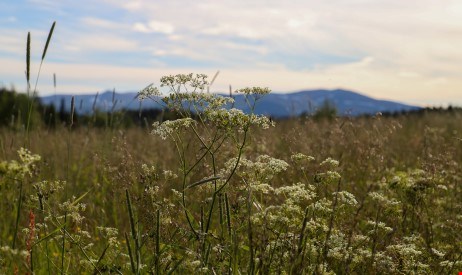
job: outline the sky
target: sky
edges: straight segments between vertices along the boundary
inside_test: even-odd
[[[19,91],[26,91],[26,33],[31,32],[31,77],[34,86],[39,68],[40,60],[50,27],[55,20],[56,26],[41,71],[37,87],[40,95],[63,94],[89,94],[114,89],[119,92],[138,91],[151,83],[159,84],[160,76],[183,73],[204,73],[212,77],[220,71],[211,89],[215,92],[227,92],[230,85],[235,89],[251,86],[269,87],[275,92],[291,92],[309,89],[348,89],[368,96],[422,106],[462,105],[462,0],[278,0],[235,0],[231,1],[209,0],[195,1],[163,0],[0,0],[0,86],[14,87]],[[56,74],[57,86],[53,88],[53,74]]]

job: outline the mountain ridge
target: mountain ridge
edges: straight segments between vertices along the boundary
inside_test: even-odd
[[[372,115],[379,112],[396,112],[409,111],[421,109],[421,107],[400,103],[389,100],[375,99],[353,91],[342,89],[317,89],[315,90],[304,90],[288,93],[271,93],[265,96],[258,102],[254,112],[260,114],[271,116],[277,118],[283,118],[315,113],[326,101],[334,105],[337,110],[337,115],[344,116]],[[137,99],[137,92],[117,93],[107,91],[100,94],[75,95],[75,109],[77,113],[91,113],[94,108],[102,111],[106,111],[126,109],[133,110],[157,108],[161,108],[161,106],[151,100],[146,100],[140,103]],[[71,95],[53,95],[41,97],[42,102],[47,105],[54,104],[56,108],[70,109]],[[243,94],[233,94],[235,101],[234,107],[241,109],[245,112],[250,112],[250,108],[247,105]],[[229,95],[220,94],[224,97]]]

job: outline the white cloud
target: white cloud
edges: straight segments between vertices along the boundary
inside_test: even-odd
[[[167,22],[153,21],[151,21],[147,23],[148,24],[138,22],[133,25],[133,30],[144,33],[152,33],[156,32],[157,33],[168,34],[172,34],[174,31],[174,26]]]

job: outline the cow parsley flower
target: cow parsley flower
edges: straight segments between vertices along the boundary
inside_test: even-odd
[[[265,95],[271,92],[271,91],[269,88],[265,87],[266,88],[258,87],[247,87],[245,88],[239,89],[234,92],[238,93],[242,93],[248,95]]]
[[[292,154],[291,159],[295,162],[299,162],[305,160],[310,162],[315,160],[315,158],[311,156],[308,156],[304,154],[300,153],[297,153],[293,155]]]
[[[387,225],[383,222],[377,222],[370,220],[368,220],[366,224],[370,227],[373,228],[368,232],[370,235],[375,234],[376,230],[378,230],[385,233],[389,233],[393,231],[394,230],[390,227],[386,226]]]
[[[157,97],[161,97],[162,95],[162,94],[157,87],[154,86],[154,84],[150,84],[138,93],[137,97],[139,101],[141,101],[147,98]]]
[[[274,124],[268,117],[255,115],[254,114],[248,115],[241,110],[233,108],[228,110],[224,108],[220,109],[209,109],[211,108],[205,110],[205,115],[208,120],[216,125],[220,128],[232,129],[236,129],[241,131],[248,127],[252,125],[259,126],[265,129],[269,128],[270,126],[274,126]]]
[[[333,168],[338,167],[339,165],[339,161],[336,160],[329,157],[329,158],[326,159],[319,165],[323,166],[327,166]]]
[[[337,195],[337,198],[339,202],[344,204],[353,206],[358,204],[357,200],[356,200],[354,195],[346,191],[342,191],[338,192],[334,192],[333,195],[333,196]]]
[[[394,199],[390,199],[383,194],[378,192],[370,192],[369,195],[370,198],[375,201],[384,206],[388,207],[395,206],[399,204],[399,201],[398,201]]]
[[[196,123],[192,118],[184,118],[175,120],[170,120],[164,121],[161,125],[158,121],[153,124],[153,129],[151,133],[151,134],[158,135],[163,139],[165,140],[175,132],[176,132],[183,128],[188,128],[192,125]]]
[[[315,192],[315,188],[311,185],[306,185],[300,182],[292,185],[283,186],[276,189],[275,192],[277,194],[283,194],[287,197],[289,202],[292,203],[299,203],[304,201],[308,201],[313,199],[317,196]]]

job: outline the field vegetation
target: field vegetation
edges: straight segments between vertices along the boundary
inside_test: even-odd
[[[11,274],[278,274],[452,274],[462,270],[462,186],[462,111],[455,109],[419,113],[393,117],[381,116],[348,118],[329,115],[308,116],[279,121],[234,109],[223,109],[224,104],[232,104],[232,99],[204,92],[209,84],[206,75],[190,75],[163,76],[159,85],[171,91],[163,96],[153,84],[140,92],[140,99],[163,101],[175,114],[176,119],[159,121],[140,127],[126,127],[121,124],[107,124],[99,128],[90,122],[75,126],[72,109],[64,122],[50,127],[45,123],[29,124],[37,108],[29,102],[28,120],[11,119],[0,131],[0,273]],[[235,91],[244,95],[252,108],[270,91],[266,88],[251,87]]]
[[[73,129],[71,124],[35,128],[27,135],[24,128],[2,128],[0,138],[0,191],[2,195],[0,234],[0,267],[3,273],[107,273],[226,273],[351,274],[377,273],[390,274],[450,274],[462,268],[461,233],[461,180],[462,136],[461,113],[457,110],[394,117],[334,118],[305,117],[274,122],[267,118],[219,108],[228,99],[191,91],[183,93],[172,93],[166,100],[184,116],[180,119],[156,123],[151,127],[112,128],[80,127]],[[181,75],[162,79],[165,85],[183,81],[186,86],[199,80],[195,77]],[[239,92],[247,93],[251,105],[268,90],[250,87]],[[193,109],[204,111],[193,120],[189,116]],[[186,108],[184,99],[194,103]],[[158,91],[150,86],[149,93]]]

